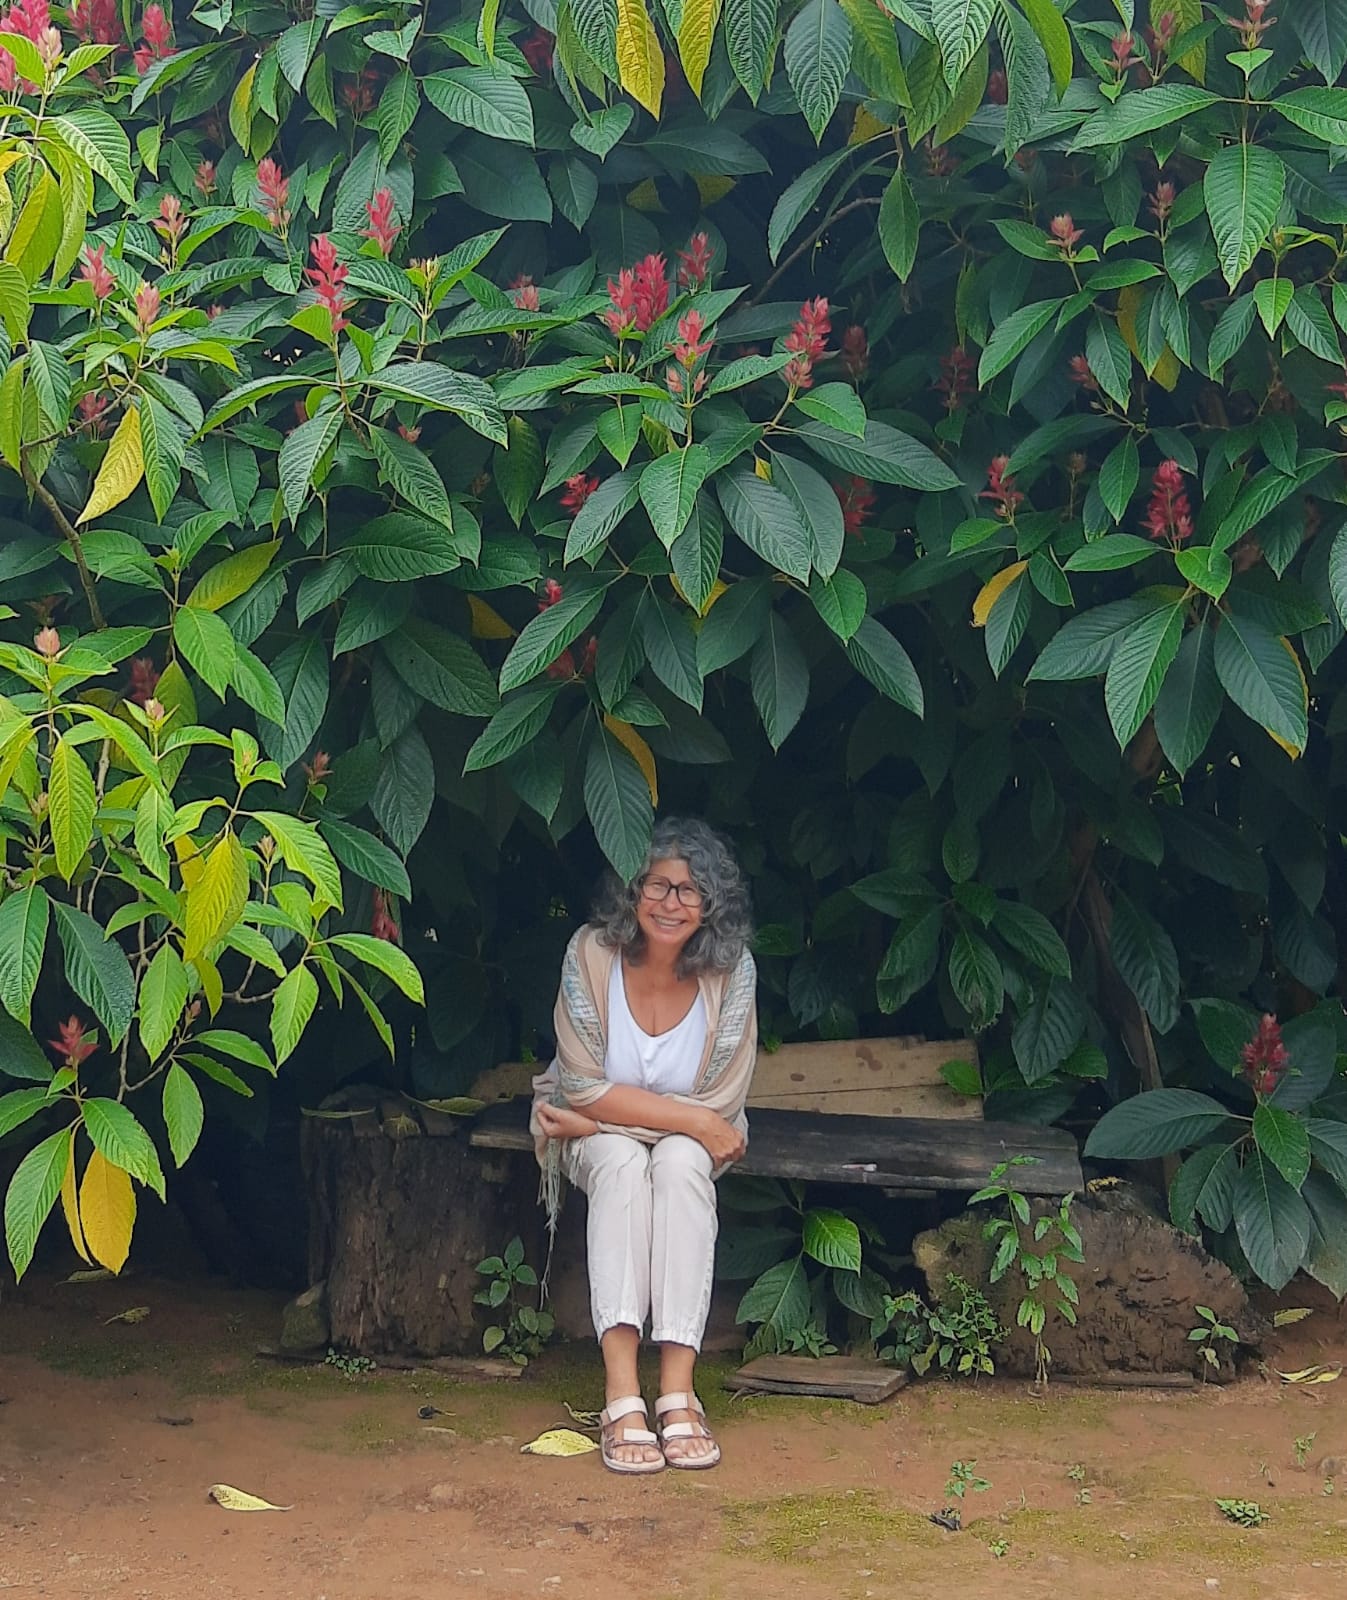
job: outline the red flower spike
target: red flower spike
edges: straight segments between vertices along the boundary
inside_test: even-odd
[[[535,28],[519,42],[519,48],[536,76],[543,77],[552,70],[555,36],[540,26]]]
[[[53,661],[60,653],[62,648],[59,632],[53,627],[49,625],[41,629],[34,637],[34,648],[41,656]]]
[[[101,437],[103,428],[103,419],[112,402],[112,395],[95,391],[88,391],[79,398],[77,406],[82,426],[88,429],[92,437]]]
[[[15,0],[8,14],[0,23],[0,32],[27,38],[43,53],[45,43],[46,51],[42,58],[48,64],[55,59],[51,54],[51,42],[47,35],[54,34],[59,55],[59,34],[52,28],[48,0]],[[7,92],[14,90],[16,81],[24,94],[37,93],[38,84],[18,79],[13,57],[6,52],[0,52],[0,90]]]
[[[1166,541],[1175,546],[1184,543],[1193,536],[1194,530],[1190,501],[1184,489],[1182,469],[1176,461],[1166,460],[1157,467],[1152,480],[1152,492],[1143,524],[1153,539]]]
[[[647,332],[669,307],[669,287],[664,256],[652,253],[636,264],[634,272],[635,328],[641,332]]]
[[[134,298],[136,326],[142,335],[147,334],[159,315],[161,307],[161,295],[159,289],[153,285],[142,282],[135,293]]]
[[[1052,241],[1064,255],[1070,256],[1076,246],[1084,236],[1083,230],[1076,227],[1072,216],[1068,213],[1053,218],[1049,230]]]
[[[792,357],[781,373],[789,388],[803,391],[813,385],[812,369],[827,353],[826,342],[831,330],[827,298],[818,297],[802,304],[799,316],[782,343]]]
[[[1257,1096],[1263,1097],[1273,1094],[1290,1067],[1289,1055],[1283,1042],[1280,1025],[1274,1015],[1264,1014],[1253,1037],[1241,1050],[1243,1075]]]
[[[1156,219],[1163,222],[1168,219],[1173,209],[1177,196],[1177,191],[1174,183],[1167,181],[1158,183],[1148,202],[1148,208]]]
[[[70,25],[78,38],[87,43],[119,45],[124,40],[117,0],[72,0],[69,10]]]
[[[964,401],[976,388],[975,376],[976,364],[974,358],[961,347],[952,347],[940,360],[940,375],[933,384],[935,391],[944,395],[946,408],[951,413],[959,409]]]
[[[540,307],[539,294],[531,276],[527,274],[520,274],[511,284],[511,297],[515,308],[526,311],[538,311]]]
[[[708,235],[702,230],[691,236],[686,249],[677,251],[679,264],[677,277],[679,288],[693,293],[705,286],[709,279],[712,262],[712,253]]]
[[[1077,354],[1070,359],[1069,370],[1071,381],[1084,390],[1091,392],[1098,392],[1099,386],[1085,355]]]
[[[1142,64],[1142,59],[1135,51],[1135,39],[1129,31],[1122,31],[1111,40],[1112,66],[1120,81],[1130,68]]]
[[[978,497],[990,500],[996,513],[1007,521],[1013,521],[1017,507],[1025,500],[1024,494],[1016,489],[1014,477],[1005,476],[1010,457],[1000,454],[990,462],[988,469],[988,488],[980,492]]]
[[[157,3],[146,5],[142,19],[142,32],[144,43],[133,52],[137,72],[143,76],[155,62],[177,54],[172,42],[171,23],[162,6]]]
[[[596,664],[597,656],[598,641],[596,636],[590,635],[586,641],[580,664],[580,676],[589,677],[593,676]]]
[[[565,649],[545,670],[546,676],[556,681],[567,681],[577,676],[573,654],[570,649]]]
[[[372,895],[373,908],[370,926],[370,932],[373,937],[394,944],[401,944],[401,931],[390,910],[388,897],[383,890],[375,888]]]
[[[112,294],[115,287],[115,279],[105,263],[105,246],[99,246],[96,250],[86,244],[83,261],[80,268],[80,277],[90,285],[97,300],[104,301]],[[11,59],[6,56],[0,56],[0,59]]]
[[[854,475],[832,486],[842,508],[844,532],[849,535],[863,538],[862,528],[869,519],[877,498],[868,480]]]
[[[384,257],[390,254],[394,243],[402,230],[401,225],[396,222],[393,211],[394,199],[389,188],[382,188],[365,204],[370,226],[361,231],[361,236],[375,241]]]
[[[197,167],[194,177],[194,185],[203,198],[208,199],[214,194],[216,187],[216,165],[212,162],[204,160]]]
[[[257,184],[264,203],[263,209],[267,220],[274,229],[281,231],[285,229],[290,219],[288,208],[288,179],[284,177],[278,164],[269,156],[257,164]]]
[[[572,516],[576,515],[600,485],[600,479],[596,477],[588,477],[582,472],[567,479],[560,500],[562,508],[570,512]]]
[[[1277,17],[1265,15],[1271,0],[1244,0],[1245,14],[1243,18],[1225,17],[1224,21],[1239,34],[1243,47],[1247,50],[1258,48],[1263,36],[1276,22]]]
[[[543,597],[539,602],[538,608],[540,612],[550,608],[559,602],[563,598],[564,592],[563,586],[554,579],[549,578],[545,583]]]
[[[301,763],[302,769],[305,773],[310,786],[322,783],[331,775],[332,768],[330,755],[325,751],[320,749],[315,752],[311,763]]]
[[[634,328],[637,317],[635,279],[633,270],[624,268],[620,270],[616,281],[609,279],[607,289],[611,308],[602,314],[602,319],[612,333],[620,337]]]
[[[77,1016],[73,1015],[58,1026],[58,1037],[47,1042],[66,1067],[77,1068],[97,1049],[96,1034],[86,1035],[84,1025]]]
[[[349,325],[343,313],[351,306],[343,287],[348,275],[348,269],[338,258],[335,246],[328,235],[320,234],[311,242],[310,251],[314,265],[304,269],[318,302],[326,306],[331,316],[333,333],[337,333]]]
[[[868,372],[869,360],[869,351],[868,340],[865,328],[858,324],[852,324],[844,331],[841,347],[841,360],[853,382],[858,383],[864,379]]]
[[[160,674],[152,658],[146,657],[135,657],[130,664],[130,687],[125,697],[134,703],[144,707],[154,696]]]
[[[187,228],[187,221],[182,211],[182,204],[176,195],[169,194],[161,199],[158,218],[152,224],[155,231],[171,246],[175,246]]]
[[[1008,80],[1004,69],[997,68],[990,73],[988,79],[986,97],[989,104],[1006,105],[1008,101]]]

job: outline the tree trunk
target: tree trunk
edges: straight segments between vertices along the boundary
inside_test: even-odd
[[[467,1144],[467,1122],[417,1108],[396,1096],[376,1101],[368,1095],[337,1118],[306,1118],[300,1141],[308,1197],[310,1282],[326,1281],[333,1345],[370,1356],[391,1353],[427,1355],[480,1353],[482,1325],[472,1298],[485,1282],[474,1270],[483,1258],[500,1252],[516,1233],[524,1240],[527,1259],[541,1267],[546,1234],[537,1200],[537,1172],[530,1157],[473,1149]]]

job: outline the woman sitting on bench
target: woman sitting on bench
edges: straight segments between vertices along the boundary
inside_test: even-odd
[[[721,1456],[694,1391],[693,1372],[709,1308],[717,1223],[714,1182],[746,1149],[745,1103],[756,1058],[757,1023],[748,895],[742,873],[725,841],[700,820],[665,819],[656,826],[645,865],[630,884],[612,879],[592,922],[574,936],[565,955],[555,1013],[557,1060],[536,1082],[532,1126],[543,1168],[551,1222],[559,1203],[559,1171],[588,1196],[587,1246],[592,1316],[606,1368],[601,1458],[612,1471],[633,1474],[714,1467]],[[660,1394],[656,1402],[658,1437],[646,1428],[637,1368],[638,1348],[648,1313],[652,1340],[660,1346]]]

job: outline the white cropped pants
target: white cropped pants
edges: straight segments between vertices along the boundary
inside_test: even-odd
[[[717,1216],[711,1157],[697,1140],[670,1133],[652,1147],[624,1134],[602,1132],[568,1142],[565,1157],[566,1174],[588,1199],[587,1250],[592,1320],[599,1339],[613,1326],[630,1325],[642,1331],[649,1315],[652,1341],[700,1348],[711,1298]]]

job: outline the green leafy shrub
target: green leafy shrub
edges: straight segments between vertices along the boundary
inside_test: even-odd
[[[631,871],[658,804],[701,810],[735,831],[755,882],[765,1035],[849,1036],[891,1025],[984,1032],[980,1087],[996,1114],[1051,1118],[1109,1086],[1198,1075],[1195,996],[1288,1013],[1337,988],[1343,897],[1336,835],[1347,548],[1340,467],[1345,191],[1332,156],[1347,139],[1347,21],[1287,5],[1279,22],[1192,1],[646,0],[283,7],[240,0],[171,18],[79,2],[52,41],[32,0],[0,35],[0,301],[0,561],[11,653],[54,624],[62,652],[97,652],[110,670],[80,698],[138,733],[128,702],[218,734],[180,771],[138,772],[112,737],[68,746],[61,782],[95,794],[90,850],[75,865],[36,811],[51,773],[0,763],[5,906],[39,887],[109,928],[141,994],[141,940],[169,939],[208,1013],[215,980],[183,952],[193,890],[171,864],[179,921],[125,872],[145,870],[135,781],[170,794],[188,861],[234,837],[257,913],[223,895],[214,949],[225,995],[259,971],[228,937],[253,927],[287,965],[325,975],[335,935],[400,933],[427,986],[426,1021],[392,1070],[377,1032],[315,1016],[307,1092],[363,1072],[439,1098],[546,1032],[549,972],[602,858]],[[341,897],[312,897],[279,836],[271,889],[232,774],[239,735],[281,774],[269,812],[310,822],[344,879]],[[29,995],[7,982],[5,1064],[53,1082],[35,1041],[99,1016],[54,945]],[[51,1149],[24,1181],[16,1266],[65,1175]],[[102,1038],[60,1095],[125,1102],[117,1061]],[[0,692],[14,739],[40,711],[10,654]],[[67,1109],[4,1099],[24,1138],[47,1139]],[[76,712],[29,752],[40,764],[90,717]],[[219,1026],[261,1037],[240,1001]]]

